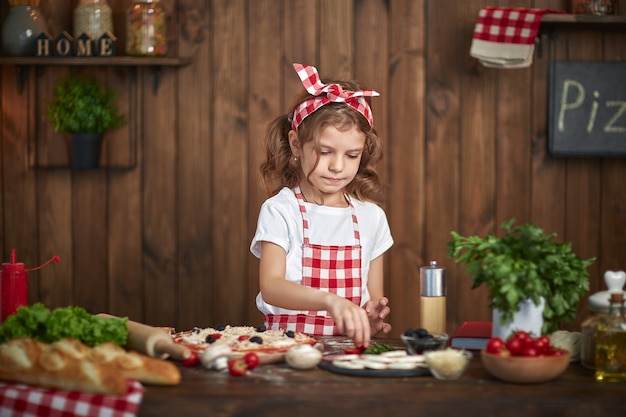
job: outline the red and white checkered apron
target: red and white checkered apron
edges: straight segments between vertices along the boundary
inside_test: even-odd
[[[362,278],[361,273],[361,250],[359,229],[354,207],[348,197],[347,200],[352,211],[352,216],[355,244],[343,246],[314,244],[310,242],[309,222],[306,217],[306,210],[303,197],[300,188],[296,185],[295,192],[299,205],[303,223],[302,285],[339,295],[360,306]],[[314,336],[325,336],[338,334],[337,328],[332,318],[325,309],[318,311],[309,311],[305,314],[265,314],[265,322],[269,328],[278,328],[297,331]]]

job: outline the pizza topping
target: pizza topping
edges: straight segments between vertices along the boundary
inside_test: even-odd
[[[311,369],[318,365],[322,358],[322,352],[311,345],[297,345],[288,350],[285,356],[286,363],[293,368],[302,370]]]
[[[218,363],[218,360],[222,359],[227,359],[229,355],[233,353],[230,347],[224,344],[215,344],[208,347],[201,355],[200,360],[203,366],[209,369],[213,369],[220,368],[216,365],[223,365],[223,361]]]
[[[199,362],[199,357],[196,351],[190,351],[191,354],[186,358],[181,361],[182,365],[190,367],[196,366]]]
[[[243,358],[244,360],[248,366],[249,369],[253,369],[257,367],[259,365],[260,361],[260,360],[257,354],[253,352],[248,352]]]
[[[387,351],[380,354],[352,354],[334,355],[331,357],[332,365],[340,368],[349,369],[360,369],[383,370],[387,369],[408,370],[419,368],[427,368],[428,366],[423,355],[410,355],[404,350]]]
[[[265,325],[259,325],[256,329],[257,332],[261,333],[266,331],[267,329]]]
[[[173,340],[190,348],[199,352],[202,352],[210,346],[221,345],[225,345],[231,348],[233,352],[243,352],[252,351],[259,352],[259,349],[264,352],[285,352],[291,347],[301,344],[314,344],[316,340],[311,337],[301,333],[279,330],[266,329],[262,332],[257,331],[262,329],[249,326],[226,326],[221,331],[217,328],[194,329],[190,331],[185,331],[173,334]]]
[[[229,373],[234,376],[240,376],[244,375],[247,371],[248,370],[248,366],[243,358],[236,358],[238,359],[233,359],[229,361],[228,360],[228,365]]]
[[[211,344],[213,343],[221,337],[221,335],[220,333],[217,333],[213,334],[206,335],[205,342]]]

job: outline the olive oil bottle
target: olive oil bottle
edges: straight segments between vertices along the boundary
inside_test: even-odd
[[[598,324],[596,335],[595,370],[595,380],[600,381],[615,382],[622,381],[626,381],[626,318],[624,314],[624,292],[611,293],[609,313],[602,322]]]

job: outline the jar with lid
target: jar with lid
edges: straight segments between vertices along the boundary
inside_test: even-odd
[[[619,0],[570,0],[570,9],[572,13],[577,14],[608,15],[619,15]]]
[[[596,334],[595,379],[598,381],[613,382],[622,382],[626,381],[626,318],[624,314],[624,293],[620,291],[621,292],[611,293],[609,313],[606,316],[598,325]]]
[[[595,369],[596,344],[595,339],[598,326],[606,317],[608,313],[610,305],[609,301],[611,293],[619,293],[623,292],[623,288],[626,281],[626,274],[623,270],[618,272],[612,271],[607,271],[604,275],[604,279],[609,291],[601,291],[596,293],[589,297],[588,304],[589,313],[588,317],[583,320],[581,327],[581,364],[586,367],[591,369]]]
[[[167,53],[167,27],[166,14],[160,0],[134,0],[127,14],[126,51],[127,55],[136,56],[165,56]]]
[[[88,33],[96,39],[100,38],[105,32],[113,33],[113,27],[112,10],[107,0],[81,0],[74,11],[74,38],[80,37],[83,33]]]

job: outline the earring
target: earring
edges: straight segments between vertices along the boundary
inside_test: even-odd
[[[296,161],[299,159],[296,157],[294,157],[293,160]]]

